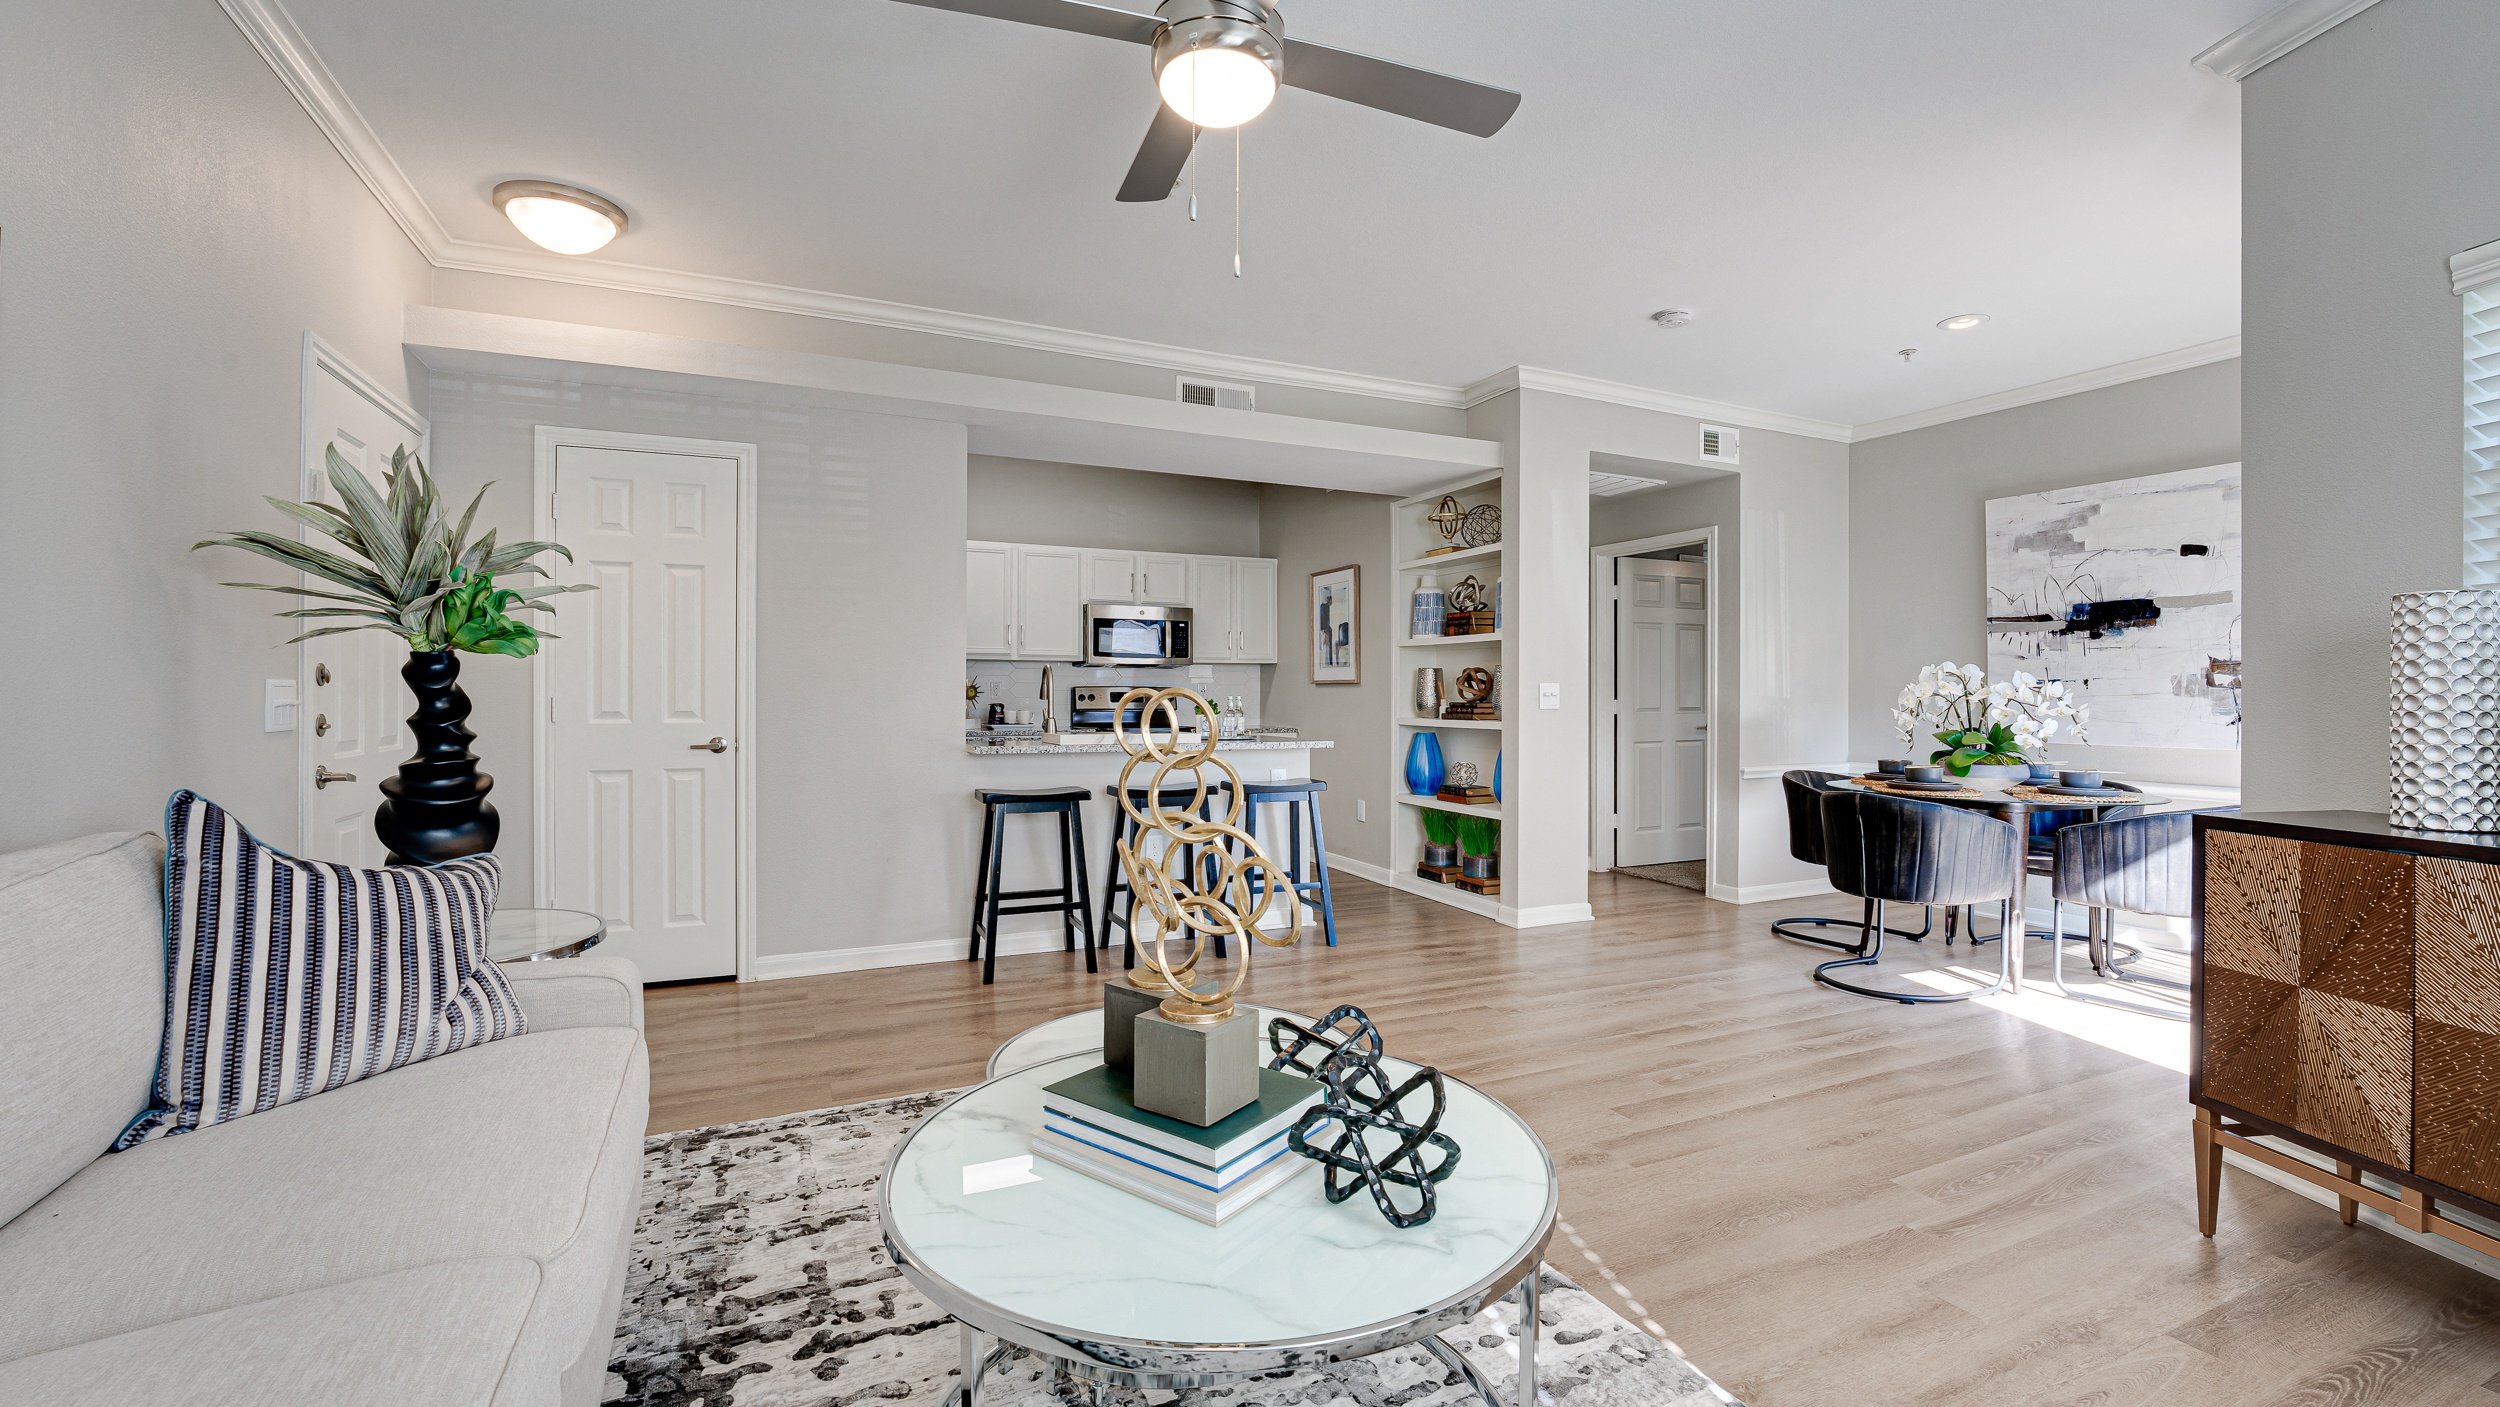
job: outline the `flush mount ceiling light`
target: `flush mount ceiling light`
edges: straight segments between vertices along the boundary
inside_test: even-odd
[[[1196,127],[1218,129],[1236,127],[1262,114],[1274,100],[1282,73],[1283,42],[1268,22],[1276,13],[1263,5],[1255,9],[1214,0],[1203,5],[1165,7],[1168,11],[1203,10],[1195,17],[1171,19],[1154,41],[1153,58],[1159,92],[1173,112]]]
[[[1949,317],[1940,321],[1937,325],[1940,329],[1957,332],[1973,330],[1989,321],[1988,315],[1973,313],[1966,313]]]
[[[589,191],[549,181],[526,179],[501,182],[492,191],[493,202],[525,237],[541,247],[560,254],[583,255],[602,248],[627,228],[627,215],[615,202]]]

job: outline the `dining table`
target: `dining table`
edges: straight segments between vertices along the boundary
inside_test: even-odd
[[[2019,838],[2010,889],[2016,900],[2014,910],[2026,936],[2032,933],[2023,917],[2029,876],[2031,816],[2038,810],[2070,810],[2091,813],[2120,808],[2149,808],[2171,804],[2168,798],[2131,790],[2108,796],[2075,795],[2034,784],[2020,783],[2000,788],[1981,788],[1964,784],[1956,790],[1943,791],[1903,784],[1900,779],[1869,774],[1843,779],[1842,785],[1900,798],[1987,811],[2013,825]],[[2024,944],[2015,941],[2006,957],[2007,989],[2010,995],[2021,993],[2024,970]]]

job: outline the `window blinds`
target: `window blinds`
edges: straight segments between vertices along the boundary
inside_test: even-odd
[[[2470,586],[2500,585],[2500,283],[2490,283],[2463,293],[2465,332],[2464,582]]]

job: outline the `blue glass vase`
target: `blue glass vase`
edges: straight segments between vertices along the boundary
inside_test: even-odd
[[[1503,799],[1503,754],[1498,749],[1492,775],[1491,787],[1497,802]]]
[[[1419,730],[1412,737],[1405,767],[1405,781],[1411,793],[1420,796],[1431,796],[1437,793],[1446,775],[1444,758],[1436,733]]]

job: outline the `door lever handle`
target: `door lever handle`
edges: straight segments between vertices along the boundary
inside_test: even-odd
[[[334,772],[321,765],[316,765],[313,779],[317,789],[322,789],[334,782],[353,782],[357,780],[355,774]]]
[[[706,751],[717,754],[729,751],[729,745],[723,737],[716,736],[705,742],[689,745],[689,750]]]

